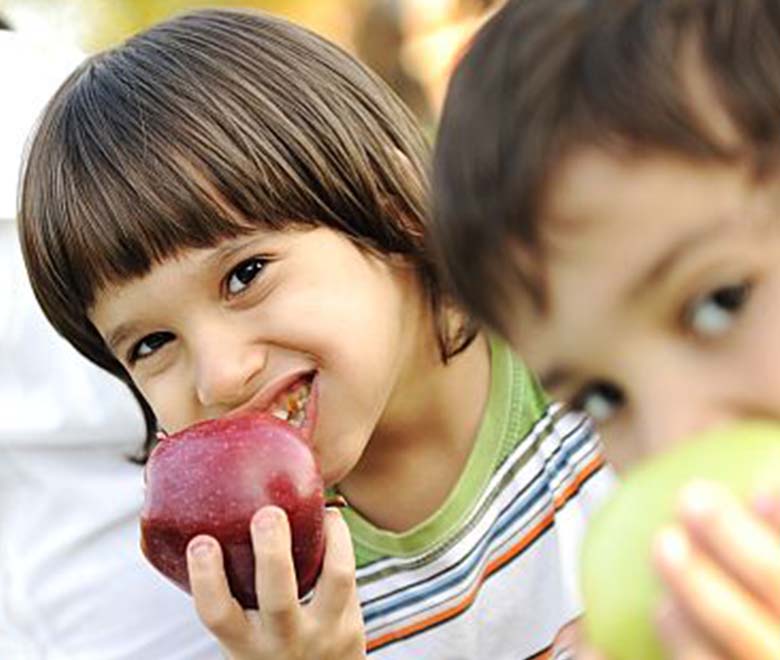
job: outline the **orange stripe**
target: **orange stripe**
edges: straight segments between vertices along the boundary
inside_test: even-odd
[[[529,658],[528,660],[550,660],[553,656],[553,646],[541,652],[536,655]]]
[[[591,460],[575,478],[575,479],[560,495],[555,502],[555,506],[556,510],[560,510],[571,497],[573,493],[577,491],[581,486],[583,482],[604,465],[605,461],[604,456],[598,455],[591,459]]]
[[[372,651],[390,642],[402,639],[454,617],[461,613],[472,604],[484,580],[520,553],[538,538],[541,534],[553,521],[553,511],[545,516],[524,536],[513,546],[504,553],[487,564],[485,569],[470,592],[464,596],[462,600],[451,607],[421,621],[383,635],[367,642],[367,651]],[[597,455],[589,462],[555,502],[555,510],[560,509],[571,497],[586,479],[601,467],[604,463],[603,457]]]

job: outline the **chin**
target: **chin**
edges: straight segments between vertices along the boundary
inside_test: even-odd
[[[326,488],[331,488],[346,479],[353,471],[357,464],[358,460],[349,460],[349,458],[342,455],[335,460],[325,460],[319,462],[321,474]]]
[[[322,469],[322,476],[326,488],[332,488],[342,481],[350,474],[351,470],[350,468],[344,469],[339,469],[329,468],[327,469]]]

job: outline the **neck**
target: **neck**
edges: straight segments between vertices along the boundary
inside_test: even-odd
[[[414,351],[359,463],[339,487],[352,506],[377,526],[394,531],[404,531],[423,521],[439,509],[457,482],[470,455],[488,399],[490,378],[490,357],[486,340],[479,335],[468,348],[445,364],[441,360],[437,341],[431,336]]]

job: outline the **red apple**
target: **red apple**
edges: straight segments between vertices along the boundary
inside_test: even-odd
[[[245,609],[257,609],[254,560],[249,528],[253,513],[267,505],[275,505],[285,510],[291,527],[293,556],[300,597],[308,592],[318,577],[324,553],[324,485],[312,452],[290,424],[264,414],[205,421],[161,440],[152,452],[146,467],[146,494],[141,519],[141,548],[148,560],[162,573],[180,587],[190,592],[186,560],[186,545],[197,534],[207,534],[216,538],[222,546],[227,577],[232,593]]]

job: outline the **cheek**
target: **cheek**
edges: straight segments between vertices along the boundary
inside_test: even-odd
[[[139,386],[142,394],[151,407],[161,428],[168,433],[174,433],[198,421],[191,406],[187,402],[186,392],[190,391],[172,374],[166,374],[165,377],[159,377]]]
[[[400,343],[406,334],[414,331],[408,322],[416,320],[405,314],[399,293],[395,288],[381,281],[372,281],[367,277],[361,284],[353,285],[350,293],[336,292],[324,300],[319,300],[322,309],[329,310],[319,331],[323,343],[328,345],[332,354],[340,359],[340,367],[358,376],[367,376],[395,359]]]
[[[631,429],[628,425],[615,422],[605,429],[599,429],[604,448],[604,453],[607,459],[618,472],[622,473],[642,460],[649,452],[639,443]]]
[[[743,375],[753,374],[755,388],[770,388],[776,393],[776,397],[780,400],[780,265],[757,287],[753,297],[744,333],[740,340],[740,362],[744,366]]]

